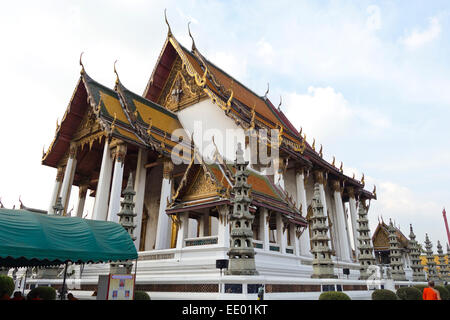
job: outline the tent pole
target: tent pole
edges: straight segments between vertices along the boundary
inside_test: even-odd
[[[65,265],[64,273],[63,284],[62,284],[60,300],[64,300],[65,294],[65,289],[66,277],[68,265],[68,262],[66,262]]]
[[[24,294],[24,293],[26,285],[27,275],[28,271],[28,267],[27,267],[25,272],[25,276],[23,277],[25,277],[23,286],[22,291],[23,296]]]

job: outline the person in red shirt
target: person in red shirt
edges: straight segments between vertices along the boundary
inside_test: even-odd
[[[434,281],[429,281],[428,283],[428,287],[424,289],[423,294],[423,300],[441,300],[440,294],[438,290],[434,289],[435,284]]]
[[[20,291],[15,291],[17,292],[14,292],[13,298],[12,298],[9,300],[16,301],[20,301],[25,300]]]

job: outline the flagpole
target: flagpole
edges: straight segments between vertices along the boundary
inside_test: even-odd
[[[444,208],[442,213],[443,215],[444,220],[447,233],[447,236],[448,242],[450,245],[450,233],[447,220],[445,208]]]

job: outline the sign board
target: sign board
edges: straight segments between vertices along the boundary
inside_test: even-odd
[[[110,274],[108,284],[108,291],[106,296],[107,300],[133,300],[134,298],[135,275],[129,274]]]

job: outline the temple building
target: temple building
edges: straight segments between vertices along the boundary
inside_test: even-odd
[[[342,163],[339,167],[325,160],[322,151],[306,141],[306,136],[297,130],[281,110],[273,105],[267,96],[256,94],[203,56],[192,39],[192,50],[183,47],[172,34],[169,26],[167,38],[142,96],[129,90],[116,74],[115,86],[111,89],[97,82],[89,76],[80,59],[81,74],[50,146],[43,156],[41,164],[55,168],[54,187],[48,205],[48,212],[52,214],[58,200],[62,206],[62,214],[84,218],[87,196],[95,199],[91,219],[119,222],[124,189],[134,190],[134,242],[139,252],[136,287],[161,298],[186,297],[187,293],[207,294],[218,293],[224,280],[223,292],[256,294],[258,286],[264,284],[267,293],[305,294],[324,290],[322,275],[331,278],[344,291],[367,292],[367,287],[360,277],[361,266],[358,260],[358,207],[364,205],[364,219],[370,218],[369,202],[376,199],[376,193],[365,190],[364,176],[359,180],[344,174]],[[310,239],[318,239],[310,225],[313,218],[329,247],[324,252],[316,242],[314,254],[327,252],[326,271],[318,278],[312,278],[314,258]],[[217,259],[230,259],[240,254],[249,259],[245,272],[234,271],[221,278],[215,264]],[[82,288],[92,288],[98,275],[109,273],[109,266],[84,266],[81,278]],[[373,261],[367,221],[363,220],[364,244],[365,261]],[[79,194],[75,211],[67,212],[72,186],[78,187]],[[234,166],[238,144],[242,146],[245,166]],[[376,236],[373,242],[377,259],[390,247],[377,247],[378,241]],[[387,237],[387,225],[382,225],[375,231]],[[236,218],[242,208],[246,219]],[[268,154],[270,161],[265,163],[259,160]],[[231,140],[225,138],[229,132],[233,133]],[[400,252],[404,243],[400,235]],[[239,184],[244,176],[246,184]],[[233,270],[240,267],[233,262]],[[126,193],[127,201],[133,197]]]

